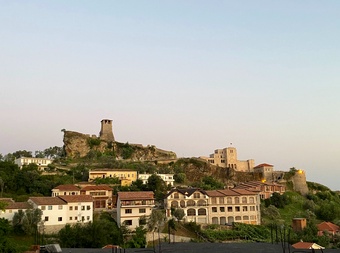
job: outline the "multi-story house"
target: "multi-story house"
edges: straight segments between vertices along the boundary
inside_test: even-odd
[[[171,216],[171,208],[180,208],[184,210],[185,215],[184,220],[187,221],[192,221],[205,224],[230,224],[233,222],[238,222],[252,224],[260,224],[260,199],[258,193],[241,189],[237,190],[230,189],[226,190],[215,190],[205,191],[200,189],[190,188],[184,189],[173,189],[166,195],[165,204],[167,218]]]
[[[52,197],[67,195],[80,195],[80,188],[79,188],[76,186],[71,184],[68,184],[64,185],[60,185],[52,189]]]
[[[159,176],[166,184],[167,185],[173,186],[175,181],[173,177],[174,177],[174,174],[158,174],[156,173],[155,175]],[[147,184],[149,177],[155,174],[149,174],[143,173],[145,174],[139,174],[137,178],[143,181],[143,184]]]
[[[30,197],[28,202],[33,208],[37,208],[42,210],[42,219],[44,230],[44,232],[48,233],[57,232],[67,224],[72,224],[77,222],[81,222],[85,223],[89,222],[93,220],[93,201],[91,196],[84,196],[78,195],[76,196],[70,196],[48,197]]]
[[[80,189],[80,194],[83,195],[89,195],[93,197],[94,206],[94,210],[101,211],[99,210],[111,209],[112,207],[112,195],[113,189],[110,187],[106,185],[89,185],[91,186],[86,186]]]
[[[16,202],[9,198],[2,198],[0,201],[1,202],[5,203],[5,210],[0,210],[0,218],[4,218],[10,221],[12,220],[15,214],[16,213],[20,210],[26,210],[30,208],[31,206],[26,202]]]
[[[285,186],[280,184],[274,183],[270,183],[259,181],[251,181],[249,182],[244,182],[240,184],[233,188],[233,189],[237,190],[238,189],[245,189],[249,191],[257,192],[260,196],[261,199],[266,199],[271,197],[274,192],[278,193],[282,195],[286,190]]]
[[[141,191],[137,192],[118,192],[117,201],[117,223],[119,227],[123,225],[132,230],[143,224],[140,222],[142,217],[146,217],[150,216],[153,209],[155,206],[154,192],[150,191]]]
[[[131,170],[110,169],[95,169],[89,171],[89,177],[88,181],[91,182],[95,179],[98,178],[118,178],[120,181],[122,186],[130,186],[133,182],[137,180],[137,171]]]
[[[73,224],[79,222],[92,222],[93,220],[93,200],[92,196],[88,195],[75,195],[73,196],[67,195],[63,196],[58,197],[67,203],[66,221],[67,224]]]
[[[171,216],[171,208],[180,208],[184,210],[185,215],[184,219],[186,222],[209,223],[209,212],[208,208],[209,202],[209,198],[207,194],[204,190],[193,188],[186,188],[182,189],[173,189],[167,194],[164,202],[166,211],[166,216],[169,217]]]
[[[216,149],[212,155],[211,153],[209,157],[202,156],[198,157],[205,160],[208,162],[213,165],[225,168],[230,168],[236,170],[234,171],[252,172],[254,167],[254,160],[252,159],[246,160],[244,161],[238,160],[237,156],[237,152],[236,148],[232,147],[227,147],[229,148],[220,149]]]
[[[48,167],[47,166],[53,162],[53,160],[51,159],[43,158],[25,157],[22,157],[15,159],[14,163],[18,165],[20,169],[24,166],[22,165],[27,165],[32,163],[37,165],[39,170],[43,170]]]

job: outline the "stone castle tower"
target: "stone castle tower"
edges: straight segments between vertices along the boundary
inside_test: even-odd
[[[99,136],[101,140],[110,141],[114,142],[115,141],[112,128],[112,120],[107,119],[103,119],[102,121],[101,119],[101,130],[99,134]]]

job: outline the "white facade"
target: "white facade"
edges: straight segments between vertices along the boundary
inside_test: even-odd
[[[174,181],[175,181],[173,177],[175,175],[173,174],[154,174],[160,177],[166,184],[167,185],[173,186],[174,185]],[[148,180],[151,175],[154,175],[152,174],[140,174],[138,175],[138,179],[139,179],[143,181],[143,184],[147,184]]]
[[[35,164],[38,165],[39,170],[44,170],[47,166],[53,162],[53,160],[52,159],[42,158],[24,157],[19,158],[15,159],[14,163],[18,165],[20,169],[24,166],[23,165]]]
[[[155,206],[154,201],[154,193],[149,191],[143,192],[118,192],[117,205],[117,222],[118,226],[124,225],[128,228],[132,230],[141,225],[140,222],[140,218],[144,216],[146,217],[150,216],[152,211]]]
[[[26,202],[15,202],[11,199],[0,199],[0,202],[4,202],[6,204],[5,209],[6,210],[0,210],[0,218],[2,218],[12,221],[14,216],[19,210],[23,210],[24,211],[29,208],[30,208],[30,205]]]
[[[70,185],[60,185],[52,189],[52,197],[60,196],[71,195],[80,195],[80,188],[77,187],[77,186],[69,184]]]

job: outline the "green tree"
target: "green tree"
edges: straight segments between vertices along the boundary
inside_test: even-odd
[[[159,229],[164,225],[165,221],[165,214],[164,210],[160,209],[153,209],[148,221],[147,226],[148,230],[151,231],[156,230],[154,229]]]
[[[179,221],[180,221],[184,218],[185,214],[184,210],[180,208],[177,208],[173,210],[172,215]]]
[[[157,175],[155,173],[148,178],[147,187],[148,190],[154,191],[156,200],[163,200],[164,198],[164,194],[166,193],[167,189],[166,183]]]

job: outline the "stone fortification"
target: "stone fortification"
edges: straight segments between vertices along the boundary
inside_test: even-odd
[[[99,136],[80,133],[73,131],[68,131],[64,130],[64,135],[63,140],[65,153],[67,157],[74,158],[78,157],[81,158],[86,156],[93,152],[98,152],[110,154],[118,160],[128,159],[132,161],[145,161],[168,160],[175,159],[177,158],[176,153],[156,148],[155,146],[144,146],[140,144],[132,144],[116,142],[113,135],[112,126],[112,121],[106,119],[101,121],[101,130]]]
[[[306,195],[308,192],[308,188],[306,180],[306,175],[304,171],[300,170],[298,170],[292,178],[293,186],[295,191],[299,192],[303,195]]]

